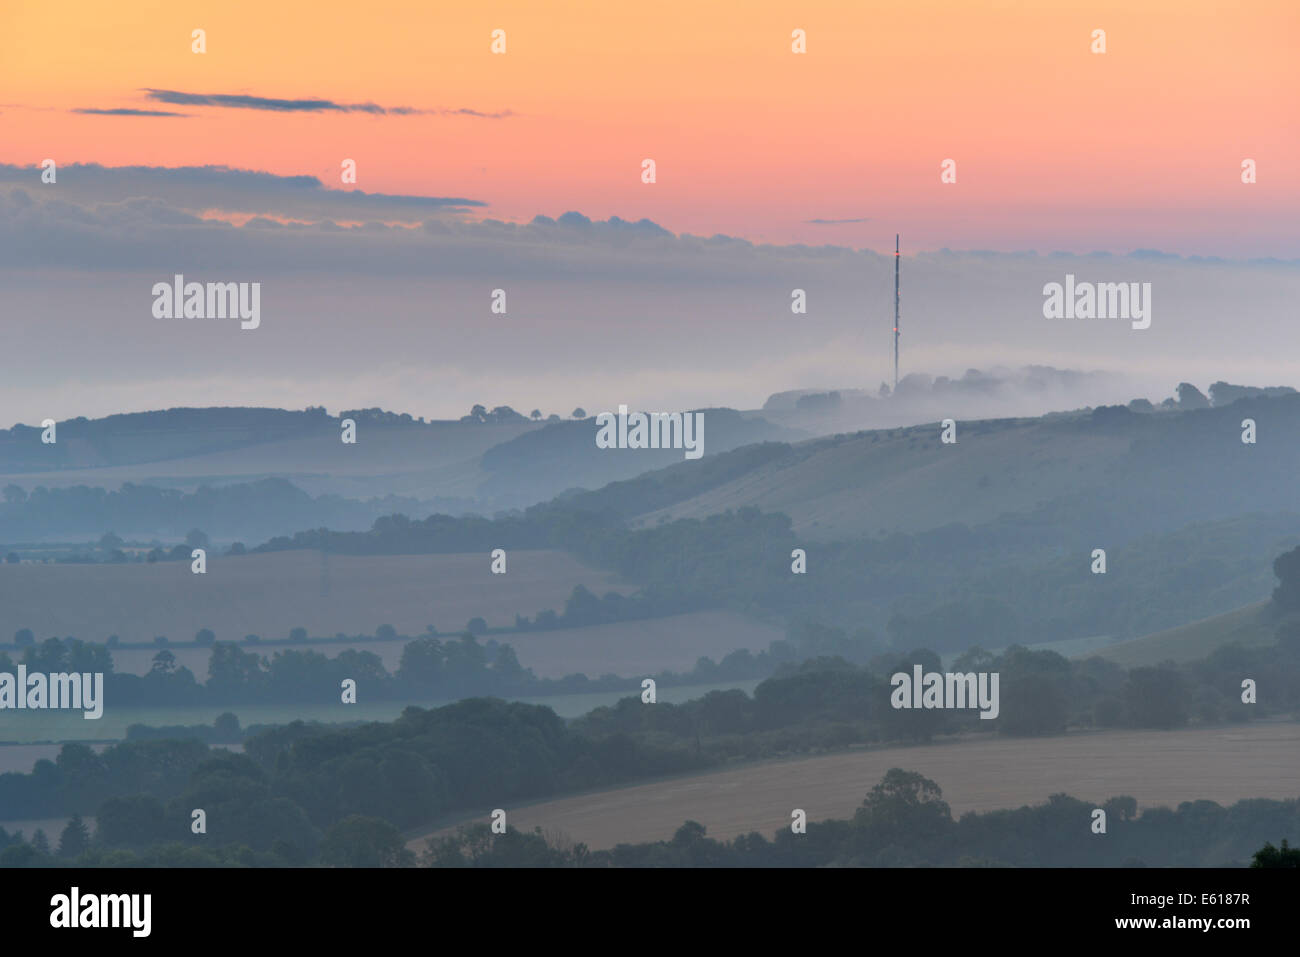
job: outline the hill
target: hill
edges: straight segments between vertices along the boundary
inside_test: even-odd
[[[457,421],[425,421],[380,410],[351,410],[332,417],[319,407],[300,412],[254,408],[186,408],[57,422],[56,443],[43,444],[40,429],[22,424],[0,432],[0,485],[14,485],[28,493],[37,487],[83,486],[113,490],[129,482],[191,491],[204,486],[282,479],[311,494],[371,499],[402,495],[421,501],[424,512],[443,511],[454,514],[523,508],[574,488],[594,488],[681,460],[681,450],[602,450],[595,447],[595,420],[533,422],[506,409]],[[706,457],[744,445],[770,440],[802,438],[809,433],[773,425],[760,417],[725,409],[710,409],[703,448]],[[341,442],[341,422],[346,417],[356,422],[356,444]],[[267,528],[260,537],[266,538],[295,529]]]
[[[1155,665],[1167,660],[1182,662],[1203,658],[1218,647],[1235,643],[1250,647],[1271,645],[1276,639],[1277,624],[1270,601],[1259,601],[1229,612],[1105,647],[1093,653],[1128,668],[1147,665]]]
[[[697,490],[684,483],[681,494],[636,516],[643,527],[678,518],[698,518],[747,505],[790,515],[797,535],[826,542],[862,534],[913,533],[957,523],[973,526],[1010,522],[1053,529],[1059,540],[1111,542],[1250,512],[1295,509],[1294,476],[1300,473],[1300,395],[1244,399],[1223,407],[1154,414],[1135,413],[1122,406],[1029,419],[962,421],[957,410],[956,444],[942,444],[939,424],[814,439],[791,445],[720,484]],[[687,463],[642,478],[665,486],[699,464]],[[1258,442],[1243,444],[1241,422],[1249,417],[1256,421]]]

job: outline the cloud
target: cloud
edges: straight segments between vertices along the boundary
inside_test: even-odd
[[[384,107],[374,103],[347,104],[320,98],[292,99],[272,98],[241,94],[201,94],[144,87],[149,99],[170,104],[286,112],[327,112],[364,113],[374,115],[463,115],[481,118],[499,119],[514,115],[512,111],[486,112],[466,108],[427,110],[404,106]]]
[[[676,235],[648,220],[593,219],[573,211],[519,223],[430,216],[417,226],[301,224],[266,215],[239,226],[195,214],[210,199],[240,200],[251,210],[337,202],[365,204],[408,203],[429,197],[375,197],[325,189],[315,176],[291,177],[214,167],[180,169],[61,167],[57,184],[42,184],[37,168],[0,167],[0,286],[4,291],[7,354],[24,357],[0,380],[0,407],[19,420],[182,404],[183,395],[203,395],[210,404],[382,405],[422,414],[460,413],[486,389],[488,405],[608,408],[625,401],[675,409],[723,403],[755,408],[771,393],[798,388],[873,388],[892,376],[894,255],[829,245],[760,245],[732,238]],[[1196,262],[1139,255],[1062,257],[941,250],[904,257],[903,371],[958,376],[969,367],[1048,365],[1125,372],[1134,381],[1107,401],[1165,395],[1174,381],[1294,384],[1300,328],[1288,321],[1300,292],[1300,263]],[[151,315],[151,286],[180,274],[193,281],[261,282],[262,323],[255,333],[220,323],[160,321]],[[1143,281],[1154,285],[1153,324],[1139,333],[1126,322],[1052,321],[1043,317],[1043,285],[1069,273],[1088,281]],[[790,290],[808,290],[808,315],[791,316]],[[509,316],[491,315],[489,293],[507,289]],[[236,368],[245,389],[205,388]],[[1224,316],[1232,316],[1233,335],[1224,340]]]
[[[463,115],[481,118],[499,119],[516,115],[513,111],[508,109],[503,111],[492,113],[465,108],[457,109],[444,109],[435,111],[442,115]]]
[[[828,219],[818,218],[803,221],[807,224],[829,225],[852,224],[870,222],[869,218]]]
[[[217,165],[173,168],[143,166],[107,167],[96,164],[71,164],[59,167],[54,197],[83,205],[121,203],[131,199],[150,198],[195,215],[214,210],[226,213],[311,221],[334,220],[345,222],[374,221],[420,223],[439,216],[460,215],[471,209],[488,205],[485,201],[466,197],[399,195],[326,188],[320,178],[310,175],[283,176],[261,171],[245,170]],[[29,186],[40,183],[40,168],[0,164],[0,186]]]
[[[188,117],[192,114],[189,114],[167,111],[145,110],[129,108],[114,108],[110,109],[92,108],[78,108],[68,111],[77,114],[116,116],[181,117]]]

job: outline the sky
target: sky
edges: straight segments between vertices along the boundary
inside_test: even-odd
[[[904,369],[959,376],[966,368],[1038,364],[1125,374],[1125,387],[1160,399],[1181,379],[1288,385],[1300,289],[1300,4],[1285,2],[988,2],[500,3],[31,2],[0,4],[0,285],[6,348],[0,359],[0,403],[9,422],[185,405],[373,406],[445,417],[478,403],[542,409],[755,405],[782,388],[875,387],[891,377],[892,239],[904,235]],[[192,280],[262,282],[261,328],[154,319],[151,286],[180,272]],[[1093,282],[1153,282],[1153,327],[1044,319],[1041,288],[1070,272]],[[506,317],[487,310],[494,288],[509,293]],[[807,290],[808,313],[791,315],[792,289]],[[42,183],[40,163],[57,163],[57,181]],[[792,53],[793,30],[804,30],[807,53]],[[1257,182],[1242,183],[1243,160],[1254,160]],[[356,183],[342,182],[343,161],[356,161]],[[957,182],[941,182],[943,161],[954,160]],[[505,53],[492,53],[493,30],[505,31]],[[642,182],[643,160],[655,160],[655,183]],[[205,53],[193,52],[193,30],[204,30]]]
[[[585,3],[312,2],[8,2],[0,9],[0,160],[17,164],[57,161],[174,167],[217,164],[284,175],[312,175],[339,189],[341,160],[356,159],[358,190],[471,198],[487,204],[475,214],[516,222],[577,210],[593,218],[651,219],[673,232],[734,235],[758,242],[832,243],[885,250],[895,231],[906,233],[912,249],[1164,250],[1192,255],[1300,256],[1300,127],[1296,120],[1300,98],[1300,6],[1292,0],[1053,0],[910,0],[906,2]],[[300,101],[423,111],[403,113],[180,103],[173,95]],[[1256,160],[1257,183],[1240,183],[1241,161]],[[181,115],[106,115],[75,110],[138,110]],[[939,182],[944,159],[956,161],[957,183]],[[656,183],[641,183],[641,162],[656,160]],[[192,29],[206,30],[206,53],[192,53]],[[794,29],[806,31],[806,54],[791,53]],[[505,54],[491,53],[492,30],[505,30]],[[1106,30],[1106,53],[1091,53],[1095,29]]]

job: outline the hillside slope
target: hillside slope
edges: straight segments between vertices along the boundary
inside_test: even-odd
[[[1229,612],[1105,647],[1094,653],[1126,668],[1155,665],[1167,660],[1185,662],[1203,658],[1219,647],[1235,643],[1248,647],[1273,644],[1277,626],[1267,600],[1253,603]]]
[[[798,534],[812,540],[833,540],[864,534],[925,531],[958,522],[970,526],[1010,521],[1054,530],[1058,539],[1078,535],[1080,544],[1125,541],[1142,534],[1172,530],[1194,522],[1297,507],[1295,476],[1300,473],[1300,396],[1243,400],[1223,408],[1140,415],[1119,407],[1042,418],[957,422],[957,443],[941,445],[939,424],[882,432],[864,432],[802,442],[719,484],[648,510],[637,518],[642,526],[652,526],[665,519],[696,518],[748,505],[789,514]],[[1258,443],[1241,442],[1243,419],[1256,420]],[[698,462],[674,466],[675,471],[698,467]]]
[[[0,432],[0,486],[15,485],[29,493],[37,487],[87,486],[116,490],[126,482],[192,491],[199,487],[274,478],[287,480],[313,496],[328,494],[363,499],[403,496],[426,502],[425,512],[486,513],[530,506],[575,488],[594,489],[684,460],[683,450],[597,449],[595,419],[546,423],[515,419],[504,421],[420,421],[374,409],[346,414],[356,423],[356,443],[342,443],[340,419],[319,408],[303,411],[237,408],[184,408],[57,423],[57,442],[42,443],[40,429],[21,425]],[[808,432],[776,426],[759,416],[723,409],[705,410],[704,457],[763,441],[802,439]],[[265,537],[286,531],[274,528]]]

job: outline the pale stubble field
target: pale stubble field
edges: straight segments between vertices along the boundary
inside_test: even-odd
[[[506,809],[510,826],[523,830],[560,831],[594,849],[668,839],[688,818],[706,826],[708,836],[723,840],[756,830],[767,837],[790,824],[792,808],[803,808],[811,821],[848,818],[891,767],[916,771],[939,784],[955,818],[964,813],[1040,804],[1056,792],[1099,803],[1120,794],[1136,798],[1139,809],[1205,799],[1225,806],[1245,798],[1300,798],[1300,723],[1279,722],[1199,730],[1077,733],[1043,739],[977,738],[917,747],[871,749],[754,764]],[[417,852],[424,850],[427,832],[407,844]],[[471,820],[487,821],[491,808],[486,808]]]

